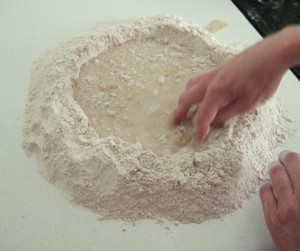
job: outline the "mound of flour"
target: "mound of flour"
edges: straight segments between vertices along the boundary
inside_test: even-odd
[[[266,169],[268,162],[274,158],[274,151],[292,132],[287,126],[289,121],[278,98],[273,98],[252,112],[232,120],[222,129],[213,130],[205,142],[198,142],[191,136],[193,129],[189,119],[177,128],[172,128],[168,122],[179,94],[183,89],[187,79],[219,65],[237,53],[237,51],[216,41],[204,30],[194,23],[188,22],[176,17],[160,16],[142,19],[99,24],[87,33],[61,43],[54,49],[47,52],[34,63],[26,113],[23,147],[28,155],[35,154],[40,167],[40,171],[48,180],[61,188],[74,202],[98,212],[102,218],[132,220],[144,218],[158,219],[163,218],[184,222],[202,222],[211,218],[221,217],[241,206],[242,201],[255,191],[260,181],[266,177]]]

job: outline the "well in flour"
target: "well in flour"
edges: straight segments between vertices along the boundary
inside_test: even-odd
[[[206,71],[217,64],[210,59],[209,51],[202,51],[188,44],[179,44],[175,41],[166,43],[158,38],[149,38],[129,41],[104,52],[81,67],[80,76],[73,82],[74,97],[84,111],[92,125],[96,130],[100,137],[115,136],[127,142],[133,143],[140,142],[144,150],[150,150],[159,155],[178,151],[184,146],[198,149],[199,142],[195,140],[192,131],[192,117],[185,124],[176,128],[172,126],[171,119],[178,97],[182,91],[189,77]]]
[[[147,218],[156,219],[164,218],[181,222],[202,222],[208,219],[220,217],[241,206],[242,201],[255,191],[261,179],[265,177],[267,164],[274,156],[274,151],[287,137],[291,132],[287,125],[288,120],[278,97],[273,98],[253,112],[232,120],[222,129],[212,131],[205,143],[199,143],[194,139],[191,118],[195,110],[192,110],[187,119],[176,129],[170,127],[169,120],[176,101],[187,79],[222,63],[237,53],[235,49],[231,48],[216,41],[204,30],[195,24],[176,17],[161,16],[142,19],[100,24],[87,33],[62,43],[56,48],[47,52],[34,64],[30,86],[24,133],[24,148],[29,155],[36,153],[41,172],[44,176],[71,196],[74,202],[98,212],[102,218],[132,220]]]

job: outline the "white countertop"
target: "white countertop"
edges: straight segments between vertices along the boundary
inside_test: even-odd
[[[58,42],[86,31],[97,22],[162,14],[173,14],[197,22],[203,27],[214,19],[224,20],[229,26],[214,36],[221,41],[231,43],[239,43],[248,46],[261,38],[230,1],[224,0],[129,0],[125,1],[115,0],[106,1],[102,0],[58,0],[44,1],[30,0],[24,1],[2,0],[0,11],[0,138],[0,250],[105,250],[109,251],[120,250],[157,250],[161,251],[166,250],[237,251],[270,250],[274,249],[271,239],[264,223],[260,202],[257,194],[245,202],[244,207],[221,219],[208,221],[202,224],[187,224],[175,226],[169,222],[158,224],[152,221],[139,221],[134,225],[120,221],[98,221],[96,214],[83,207],[75,206],[63,197],[63,193],[37,173],[37,165],[34,159],[28,159],[21,147],[24,108],[27,101],[27,89],[30,78],[32,62],[47,49],[55,47]],[[300,84],[291,73],[287,73],[283,80],[279,91],[285,99],[287,108],[295,120],[295,127],[300,129],[299,115],[300,103]],[[300,138],[298,134],[283,147],[300,152]],[[165,225],[171,228],[166,230]]]

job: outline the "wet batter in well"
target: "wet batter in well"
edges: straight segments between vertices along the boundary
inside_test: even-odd
[[[74,81],[73,89],[75,98],[87,115],[91,124],[95,128],[101,137],[112,135],[119,137],[125,141],[132,143],[140,142],[145,150],[150,149],[157,154],[176,152],[185,145],[196,147],[197,143],[194,137],[191,117],[177,128],[173,128],[171,124],[172,111],[174,110],[178,97],[182,91],[188,79],[192,76],[207,70],[215,65],[210,58],[209,54],[202,51],[193,50],[190,46],[177,44],[169,41],[160,41],[153,39],[143,39],[130,41],[101,54],[86,64],[82,66],[79,78]]]

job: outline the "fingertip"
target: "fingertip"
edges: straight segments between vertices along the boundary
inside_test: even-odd
[[[173,118],[172,125],[174,126],[178,126],[180,124],[181,120],[178,118]]]
[[[279,155],[279,160],[281,163],[290,162],[299,161],[300,157],[298,153],[287,150],[282,151]]]
[[[174,113],[173,115],[172,122],[173,125],[176,126],[180,123],[180,118],[178,117],[179,116]]]
[[[263,199],[265,193],[268,192],[273,191],[273,188],[271,183],[269,182],[271,181],[267,181],[263,184],[262,184],[259,190],[260,198]]]
[[[211,126],[217,128],[221,128],[225,126],[225,121],[216,120],[216,118],[211,124]]]
[[[280,160],[289,153],[291,152],[288,150],[284,150],[280,152],[279,155],[279,160]]]
[[[272,184],[268,181],[267,182],[263,184],[260,188],[259,193],[261,202],[263,206],[264,210],[270,208],[275,209],[277,206],[277,201]]]
[[[207,109],[202,103],[202,105],[198,110],[195,116],[194,120],[194,124],[196,129],[198,133],[197,134],[198,138],[202,141],[207,137],[210,131],[211,122],[214,120],[216,112],[215,109],[210,109],[212,110]]]
[[[183,110],[181,106],[180,108],[179,104],[174,111],[172,117],[173,115],[173,125],[177,126],[178,125],[179,125],[185,115],[184,111]]]
[[[204,127],[206,128],[197,128],[197,136],[200,141],[204,141],[207,137],[210,131],[210,128],[208,127]]]
[[[278,166],[282,166],[282,163],[280,161],[276,160],[271,162],[270,162],[268,167],[269,173],[275,168]]]

